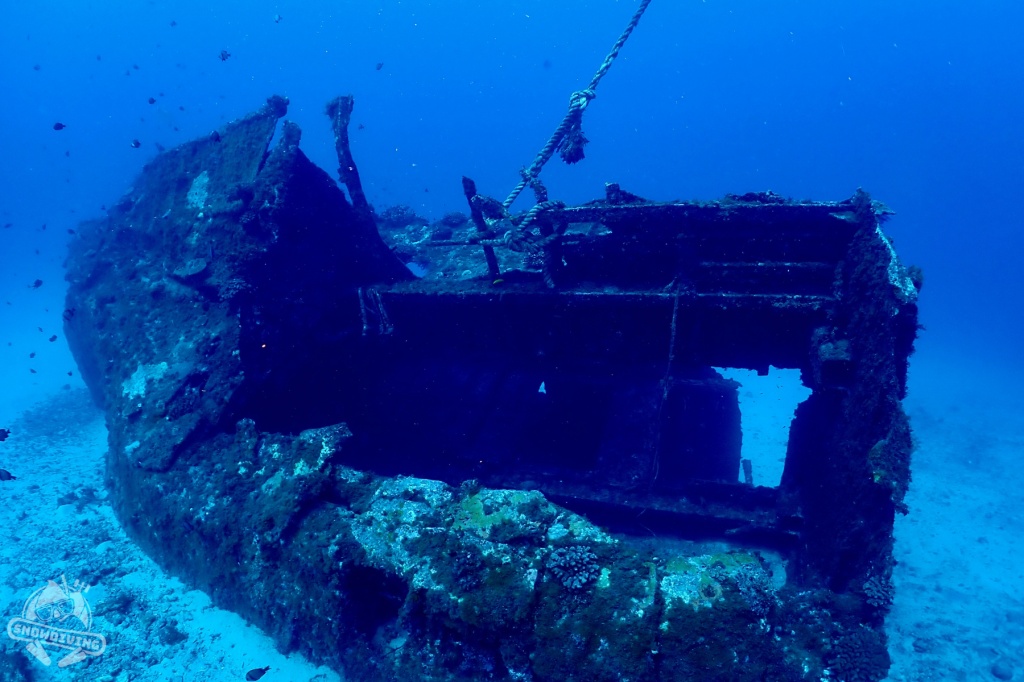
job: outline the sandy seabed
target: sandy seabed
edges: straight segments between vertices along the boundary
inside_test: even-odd
[[[917,441],[912,470],[913,480],[907,500],[911,512],[896,522],[896,597],[887,625],[893,662],[890,679],[898,682],[981,680],[1024,680],[1024,469],[1024,415],[1013,391],[1021,384],[1015,372],[1000,373],[996,368],[966,368],[944,363],[941,367],[928,365],[912,373],[911,393],[906,402]]]

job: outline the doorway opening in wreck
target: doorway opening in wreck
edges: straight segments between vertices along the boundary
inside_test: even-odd
[[[776,488],[780,484],[788,447],[790,428],[797,406],[812,393],[801,381],[800,370],[780,368],[772,366],[767,374],[762,375],[752,370],[733,368],[716,368],[725,378],[737,381],[740,385],[738,393],[742,433],[740,482],[744,482],[749,474],[754,485]],[[749,465],[750,472],[745,471]]]

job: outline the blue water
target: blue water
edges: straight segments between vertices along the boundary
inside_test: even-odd
[[[270,93],[291,98],[289,116],[304,128],[303,148],[316,162],[333,171],[336,163],[323,105],[329,97],[347,92],[356,96],[354,149],[371,201],[380,207],[404,202],[430,218],[463,207],[459,177],[469,174],[486,194],[505,196],[560,120],[571,92],[586,84],[637,5],[626,1],[427,2],[420,0],[365,2],[7,2],[0,25],[0,85],[6,101],[0,112],[3,162],[0,166],[0,224],[15,224],[0,232],[1,282],[6,299],[26,296],[25,286],[40,277],[54,288],[35,297],[59,310],[56,288],[66,231],[116,199],[158,149],[192,139],[258,107]],[[1018,254],[1024,242],[1024,219],[1017,205],[1024,182],[1024,62],[1018,29],[1024,22],[1024,5],[1014,2],[953,3],[917,0],[801,2],[655,0],[586,112],[587,160],[573,168],[552,162],[543,175],[554,197],[572,203],[599,197],[607,180],[650,198],[714,198],[726,193],[768,189],[797,198],[840,199],[861,185],[899,212],[889,228],[905,261],[925,267],[923,320],[929,331],[922,344],[955,352],[980,352],[1014,363],[1024,339],[1024,321],[1014,305],[1024,285]],[[4,327],[30,315],[3,318]]]
[[[337,163],[323,104],[338,93],[356,96],[352,143],[368,197],[379,208],[405,203],[430,219],[465,207],[459,178],[472,176],[482,193],[504,198],[561,119],[571,92],[585,86],[638,4],[633,0],[426,1],[418,0],[264,2],[260,0],[162,3],[34,0],[3,3],[0,28],[0,226],[0,280],[0,419],[67,384],[81,385],[61,333],[64,248],[80,221],[98,215],[128,189],[144,164],[158,153],[256,109],[273,93],[290,98],[289,118],[301,124],[305,154],[333,173]],[[943,391],[942,370],[965,365],[999,378],[1000,385],[956,384],[973,395],[1012,390],[1022,374],[1024,266],[1024,90],[1024,3],[996,0],[968,3],[937,0],[655,0],[585,112],[586,160],[570,168],[553,159],[542,175],[553,198],[573,204],[600,197],[608,180],[649,199],[715,199],[727,192],[772,191],[799,199],[842,200],[862,186],[898,213],[886,226],[903,260],[925,269],[921,308],[924,331],[913,371],[929,367],[928,390]]]

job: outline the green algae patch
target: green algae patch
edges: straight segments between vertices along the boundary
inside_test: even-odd
[[[538,543],[543,537],[547,528],[556,516],[556,509],[541,493],[534,491],[504,490],[484,490],[464,498],[458,505],[453,523],[453,529],[471,533],[481,538],[499,542],[529,541]]]

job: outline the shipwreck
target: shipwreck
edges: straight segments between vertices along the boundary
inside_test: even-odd
[[[297,649],[360,680],[881,680],[889,667],[883,621],[892,600],[893,516],[905,510],[912,442],[902,402],[917,324],[918,271],[902,265],[881,226],[889,211],[862,191],[836,202],[791,201],[767,192],[730,196],[717,201],[653,203],[610,184],[600,199],[577,207],[551,202],[539,182],[523,182],[538,197],[534,209],[515,214],[465,181],[467,214],[414,225],[428,236],[417,245],[386,243],[377,225],[399,235],[415,217],[395,210],[377,215],[367,202],[346,140],[350,97],[328,106],[338,145],[341,185],[304,156],[284,98],[218,131],[158,155],[106,217],[83,226],[69,252],[66,334],[83,376],[109,423],[107,472],[112,501],[126,530],[161,564],[271,633],[284,649]],[[768,488],[744,479],[738,387],[716,368],[770,369],[797,369],[811,395],[795,410],[781,484]]]

